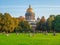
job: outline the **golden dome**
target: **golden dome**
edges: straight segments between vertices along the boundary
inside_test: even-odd
[[[32,8],[31,9],[31,5],[29,5],[29,9],[28,7],[27,12],[34,12]]]
[[[31,5],[29,5],[29,8],[27,10],[25,16],[27,21],[28,20],[35,20],[35,14],[32,8],[31,9]]]

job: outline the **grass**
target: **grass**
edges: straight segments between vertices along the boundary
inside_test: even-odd
[[[16,33],[12,33],[8,36],[7,36],[4,34],[0,34],[0,45],[60,45],[60,33],[56,33],[58,34],[55,36],[52,35],[52,33],[50,33],[47,35],[45,35],[41,33],[37,33],[32,36],[29,35],[29,33],[21,33],[18,35],[14,34]]]

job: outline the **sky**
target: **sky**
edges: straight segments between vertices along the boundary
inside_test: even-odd
[[[56,15],[60,14],[60,0],[0,0],[0,12],[4,14],[5,12],[6,14],[6,12],[11,14],[12,18],[13,17],[25,16],[26,11],[29,6],[29,3],[31,5],[35,13],[35,18],[41,17],[40,18],[43,16],[45,16],[46,20],[52,13],[52,15]]]

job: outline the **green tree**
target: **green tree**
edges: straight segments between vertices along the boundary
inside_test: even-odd
[[[37,22],[36,25],[36,31],[40,31],[40,26],[41,28],[40,24],[41,26],[40,22]]]
[[[30,30],[31,30],[31,28],[28,22],[26,21],[21,21],[19,24],[20,27],[21,25],[22,31],[26,31],[26,32]]]
[[[60,15],[58,15],[55,17],[55,21],[54,19],[52,26],[53,24],[53,27],[54,31],[59,32],[60,32]]]
[[[55,17],[54,15],[50,15],[50,16],[47,20],[47,24],[48,26],[47,27],[49,32],[52,31],[53,31],[52,25],[53,27],[52,22],[54,21]]]

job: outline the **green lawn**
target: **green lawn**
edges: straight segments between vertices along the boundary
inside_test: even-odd
[[[32,36],[29,36],[29,33],[25,33],[24,35],[24,33],[20,33],[19,35],[14,34],[16,33],[12,33],[8,36],[7,36],[4,34],[0,34],[0,45],[60,45],[60,34],[58,32],[56,36],[53,36],[52,33],[47,34],[49,35],[43,35],[45,34],[38,33]]]

